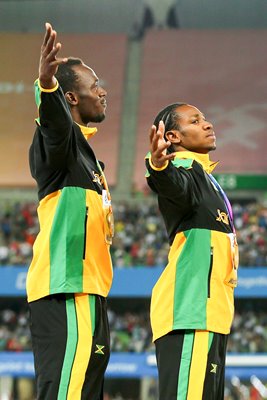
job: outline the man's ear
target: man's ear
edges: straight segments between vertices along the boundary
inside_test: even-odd
[[[69,105],[73,106],[78,104],[78,99],[75,93],[69,91],[65,93],[65,97],[67,101],[69,104]]]
[[[180,132],[177,130],[170,130],[172,131],[167,131],[165,134],[166,139],[170,142],[174,144],[179,144],[181,141]]]

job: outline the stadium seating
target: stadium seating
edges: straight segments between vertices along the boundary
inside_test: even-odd
[[[1,64],[0,71],[0,124],[1,128],[0,141],[0,157],[1,161],[0,180],[0,186],[17,187],[33,186],[34,182],[30,176],[28,165],[28,151],[34,131],[34,119],[37,115],[33,92],[33,81],[38,75],[38,63],[43,34],[6,34],[0,33],[0,39],[1,55],[5,62]],[[123,34],[115,34],[111,35],[103,34],[96,35],[92,34],[62,34],[60,39],[64,45],[62,49],[62,56],[73,56],[82,58],[84,62],[94,69],[108,93],[107,99],[108,105],[106,120],[98,126],[99,132],[92,140],[92,144],[99,160],[108,160],[108,166],[106,173],[110,186],[116,185],[116,178],[120,133],[120,119],[122,112],[123,86],[126,61],[127,43],[127,37]]]
[[[185,102],[197,106],[214,125],[217,138],[217,150],[211,154],[212,159],[221,161],[215,171],[223,172],[246,173],[266,173],[267,167],[266,149],[267,145],[266,132],[267,115],[266,94],[262,89],[266,84],[266,73],[267,55],[262,50],[262,43],[267,40],[267,31],[256,30],[252,31],[247,30],[237,31],[232,30],[224,31],[164,30],[160,31],[150,30],[143,41],[143,52],[141,76],[134,180],[136,187],[143,189],[145,185],[144,178],[144,157],[148,150],[148,132],[157,113],[167,105],[176,102]]]

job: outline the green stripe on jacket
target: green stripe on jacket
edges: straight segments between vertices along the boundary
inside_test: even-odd
[[[176,264],[176,275],[174,300],[173,330],[182,325],[188,326],[206,326],[206,309],[208,294],[208,284],[210,263],[211,251],[210,253],[211,231],[204,229],[193,229],[184,232],[186,240],[181,253]],[[192,318],[194,315],[194,321]]]
[[[58,203],[53,222],[50,235],[50,293],[54,289],[68,292],[72,288],[77,292],[83,292],[83,256],[85,241],[86,196],[85,189],[74,187],[65,187],[62,191]]]

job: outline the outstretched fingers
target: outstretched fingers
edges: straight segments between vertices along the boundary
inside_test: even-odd
[[[51,34],[52,28],[51,24],[47,23],[45,25],[46,31],[42,45],[42,46],[46,46],[47,43],[49,39]]]
[[[56,34],[56,32],[48,22],[46,25],[46,31],[42,45],[41,50],[42,48],[42,53],[45,55],[49,54],[53,48],[55,44]]]
[[[55,30],[51,30],[50,33],[50,34],[46,42],[47,43],[42,46],[42,52],[45,57],[49,56],[53,50],[57,47],[56,40],[56,36],[57,34]]]
[[[170,143],[171,142],[166,142],[164,138],[164,125],[162,126],[161,122],[159,125],[158,131],[155,125],[152,126],[150,130],[150,135],[151,151],[154,152],[160,152],[164,150],[169,147]]]
[[[150,129],[149,135],[150,143],[151,145],[152,143],[152,142],[156,133],[156,126],[154,125],[152,125]]]
[[[58,54],[61,49],[61,43],[57,42],[57,32],[53,29],[51,24],[47,23],[45,24],[46,30],[41,48],[41,52],[39,66],[39,78],[43,88],[51,88],[55,86],[55,75],[58,69],[59,65],[67,62],[68,58],[62,58],[58,57]]]
[[[149,135],[150,139],[151,151],[151,156],[153,164],[157,167],[161,167],[166,164],[167,161],[174,159],[176,153],[172,153],[168,154],[166,150],[170,147],[171,143],[170,141],[166,141],[164,137],[165,129],[163,121],[160,121],[158,129],[158,131],[155,125],[152,125]]]

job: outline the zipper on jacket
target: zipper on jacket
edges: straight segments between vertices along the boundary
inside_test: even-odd
[[[213,263],[213,247],[211,247],[210,250],[210,264],[209,268],[208,281],[208,298],[210,298],[210,290],[211,278]]]
[[[84,244],[83,255],[83,259],[85,259],[86,251],[86,246],[87,232],[87,228],[88,212],[88,207],[86,207],[86,210],[84,224]]]

